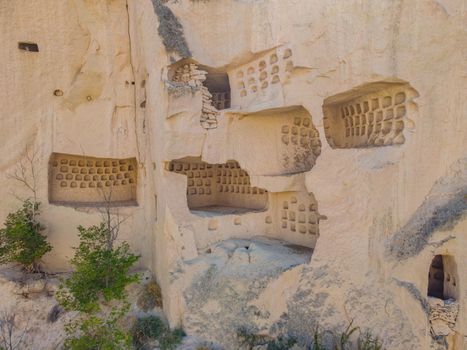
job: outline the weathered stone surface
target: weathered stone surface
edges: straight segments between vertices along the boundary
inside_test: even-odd
[[[427,349],[434,345],[431,331],[445,339],[454,350],[464,349],[467,332],[466,146],[467,142],[465,8],[462,0],[365,1],[272,0],[62,0],[0,0],[0,62],[0,126],[0,222],[19,205],[18,199],[31,196],[27,189],[9,176],[32,152],[45,232],[54,248],[43,260],[48,272],[68,271],[72,247],[78,245],[77,226],[96,224],[101,218],[101,206],[95,198],[84,206],[78,201],[81,186],[111,190],[125,181],[125,171],[109,166],[69,166],[69,170],[53,173],[53,154],[108,160],[135,160],[133,190],[112,210],[122,218],[121,236],[141,255],[140,267],[151,271],[161,286],[164,311],[171,325],[184,326],[196,345],[206,340],[227,348],[236,347],[235,327],[246,324],[271,337],[287,333],[308,344],[317,325],[341,332],[351,322],[381,338],[387,349]],[[39,323],[56,303],[52,297],[23,300],[24,288],[2,278],[0,309],[15,307],[38,317],[28,339],[38,349],[50,349],[60,343],[62,318],[47,327]],[[455,297],[459,312],[454,322],[430,320],[429,275],[434,256],[444,256],[441,283]],[[74,193],[65,203],[54,201],[50,183],[60,187]],[[33,282],[28,290],[42,290],[42,282]],[[182,164],[181,170],[170,169],[170,164]],[[277,239],[287,243],[265,243]]]

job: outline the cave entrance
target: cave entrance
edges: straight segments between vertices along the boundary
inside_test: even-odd
[[[458,280],[456,265],[453,257],[445,255],[436,255],[433,259],[429,269],[428,282],[428,296],[438,298],[444,300],[452,298],[453,299],[457,299],[458,295],[457,278]]]
[[[167,170],[181,174],[186,175],[187,179],[187,203],[190,210],[195,214],[202,215],[209,213],[209,215],[219,215],[238,214],[249,212],[263,211],[267,209],[268,201],[268,195],[267,190],[251,186],[249,176],[247,172],[239,167],[238,162],[232,160],[222,164],[211,164],[204,162],[198,157],[191,157],[169,162]]]
[[[207,72],[206,79],[203,84],[208,90],[212,97],[212,103],[215,108],[219,110],[227,109],[231,107],[231,93],[229,80],[228,75],[226,72],[219,69],[215,69],[204,65],[199,65],[199,69],[203,70]]]
[[[436,255],[433,259],[431,265],[430,264],[428,287],[428,296],[444,299],[444,272],[443,259],[441,255]]]

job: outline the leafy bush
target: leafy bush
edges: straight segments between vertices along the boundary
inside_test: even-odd
[[[173,350],[180,344],[185,334],[182,329],[176,329],[172,331],[169,328],[159,317],[152,315],[138,319],[132,329],[133,343],[136,349],[140,350],[153,349],[153,341],[157,341],[161,350]]]
[[[70,277],[62,283],[57,294],[57,300],[68,310],[75,310],[83,312],[92,312],[100,309],[99,300],[102,296],[106,302],[115,299],[122,300],[126,298],[125,287],[138,280],[138,274],[129,274],[129,270],[140,257],[131,253],[128,243],[123,241],[120,246],[114,247],[115,238],[110,227],[106,223],[102,223],[98,226],[92,226],[88,228],[78,226],[80,242],[79,247],[75,248],[75,255],[71,261],[74,271]]]
[[[47,241],[46,236],[42,234],[44,227],[38,222],[37,218],[39,215],[39,207],[40,203],[27,200],[23,202],[22,208],[15,212],[8,215],[4,224],[5,228],[0,229],[0,264],[13,262],[18,263],[28,270],[38,270],[38,261],[41,257],[52,249],[51,245]]]
[[[137,349],[144,349],[148,342],[148,341],[160,338],[167,330],[167,327],[161,319],[155,316],[149,316],[147,317],[139,318],[135,323],[132,330],[133,339],[133,343]]]
[[[158,339],[161,350],[172,350],[176,349],[178,345],[182,342],[183,337],[186,335],[184,331],[182,329],[178,328],[172,331],[168,330],[160,339]]]
[[[71,261],[74,271],[68,279],[63,281],[57,294],[58,301],[66,310],[75,310],[86,314],[76,321],[72,321],[65,326],[67,337],[65,341],[65,349],[78,350],[110,350],[129,349],[131,345],[131,335],[119,327],[118,323],[129,309],[129,304],[126,299],[125,287],[139,279],[138,274],[130,274],[129,270],[140,257],[131,253],[128,243],[124,242],[117,246],[115,244],[119,231],[119,222],[113,226],[109,211],[107,211],[107,221],[97,226],[92,226],[88,228],[78,227],[80,242]],[[98,314],[101,310],[101,303],[116,300],[121,307],[114,306],[109,313],[107,306],[104,311]]]
[[[69,350],[128,350],[131,346],[131,336],[119,328],[117,324],[119,320],[127,310],[127,308],[115,309],[106,317],[102,318],[95,315],[88,315],[84,318],[70,324],[66,325],[65,329],[68,336],[64,344],[64,349]]]

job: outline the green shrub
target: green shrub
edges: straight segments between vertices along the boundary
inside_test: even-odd
[[[186,334],[185,333],[182,329],[178,328],[171,331],[170,330],[164,334],[165,335],[158,339],[161,350],[173,350],[177,348],[177,346],[181,343],[183,338]]]
[[[155,316],[149,316],[147,317],[139,318],[135,323],[132,330],[133,343],[137,349],[144,349],[149,341],[157,339],[161,337],[167,331],[167,327],[163,321],[159,318]]]
[[[80,242],[79,247],[75,248],[75,255],[71,261],[74,271],[70,277],[62,283],[57,294],[58,301],[68,310],[75,310],[83,312],[91,312],[100,310],[99,302],[101,297],[107,302],[114,299],[121,300],[126,299],[125,287],[138,280],[138,274],[129,274],[129,270],[140,257],[131,253],[127,242],[123,242],[119,246],[114,247],[115,236],[110,227],[106,223],[102,223],[98,226],[92,226],[88,228],[78,226]]]
[[[123,309],[115,309],[106,317],[101,317],[94,315],[86,315],[86,317],[70,324],[66,325],[65,329],[68,336],[64,343],[64,349],[69,350],[128,350],[131,346],[131,336],[118,327],[118,322],[123,315],[127,311],[127,307]]]
[[[0,264],[9,263],[13,262],[18,263],[28,270],[37,270],[39,261],[41,257],[52,249],[51,245],[47,241],[46,236],[41,233],[45,229],[38,221],[40,203],[27,200],[23,202],[22,208],[15,212],[8,215],[4,224],[5,228],[0,229]]]
[[[153,315],[141,318],[136,321],[132,329],[133,343],[134,347],[138,350],[153,349],[153,342],[157,341],[161,350],[173,350],[180,344],[185,334],[182,329],[170,330],[168,326],[157,316]]]

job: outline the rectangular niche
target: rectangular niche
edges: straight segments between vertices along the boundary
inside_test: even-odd
[[[336,148],[352,148],[384,146],[401,144],[405,142],[404,130],[408,122],[412,123],[407,116],[417,106],[412,102],[412,98],[418,96],[416,92],[408,83],[388,82],[378,82],[360,86],[349,91],[325,99],[323,106],[325,135],[331,147]]]
[[[229,161],[223,164],[211,164],[201,161],[200,158],[186,158],[184,159],[171,161],[168,165],[167,170],[181,174],[186,175],[187,179],[187,201],[189,209],[196,211],[214,212],[220,214],[236,214],[245,212],[266,210],[268,202],[268,195],[266,190],[255,187],[251,187],[250,179],[246,171],[241,169],[239,165],[236,161]]]
[[[39,52],[39,48],[37,44],[36,43],[24,42],[18,42],[18,48],[21,50],[31,52]]]
[[[211,92],[212,96],[212,102],[214,106],[217,110],[221,110],[230,108],[230,92],[228,91],[220,91],[222,92],[214,91],[216,92]]]
[[[76,206],[130,206],[137,205],[136,195],[137,175],[137,163],[136,158],[121,159],[99,158],[66,154],[52,153],[49,164],[49,201],[53,204]]]

